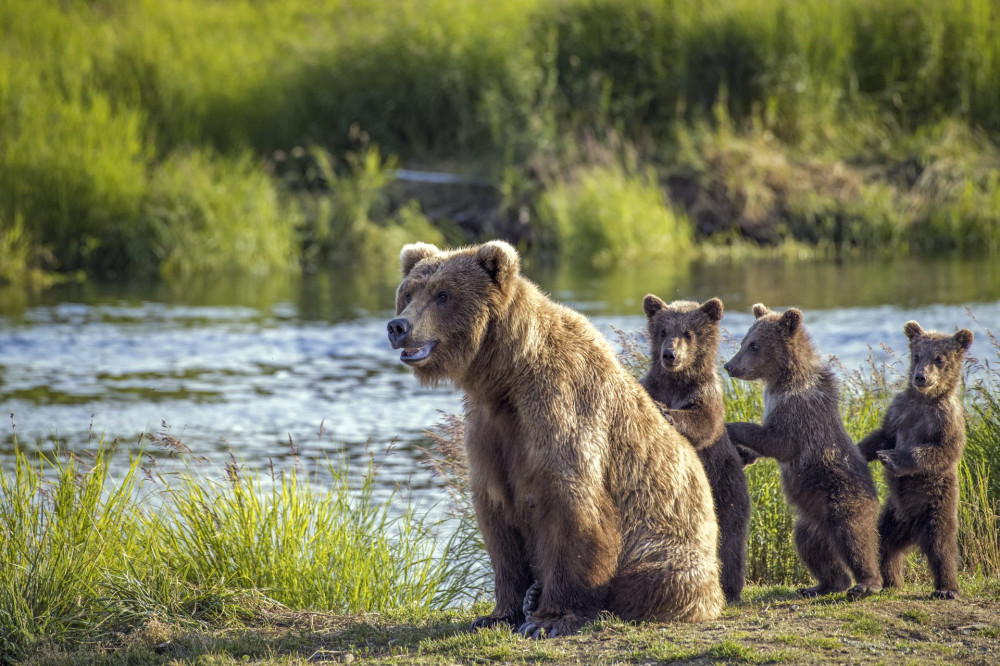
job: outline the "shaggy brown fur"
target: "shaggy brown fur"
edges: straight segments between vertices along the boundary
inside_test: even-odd
[[[924,331],[916,321],[905,323],[904,331],[909,340],[911,361],[908,387],[894,398],[880,426],[858,444],[861,453],[869,462],[877,457],[882,462],[889,493],[879,519],[881,573],[886,587],[898,587],[902,582],[903,559],[907,550],[918,544],[925,555],[934,577],[935,597],[953,599],[958,597],[957,562],[958,499],[959,495],[957,466],[963,451],[965,440],[964,410],[959,389],[964,356],[974,340],[971,330],[963,329],[952,335]]]
[[[732,377],[750,380],[761,379],[764,384],[764,415],[762,424],[732,423],[726,425],[732,441],[778,461],[784,491],[789,502],[797,509],[795,540],[799,555],[818,580],[818,585],[799,591],[808,596],[847,591],[849,599],[865,596],[882,588],[878,569],[876,519],[878,508],[876,491],[867,466],[844,427],[839,410],[839,386],[831,371],[822,365],[802,324],[802,313],[794,308],[775,314],[759,303],[752,308],[756,319],[742,341],[739,352],[724,366]],[[848,568],[857,583],[852,588]]]
[[[448,379],[465,393],[465,436],[474,506],[495,573],[496,607],[491,614],[475,620],[474,629],[506,622],[527,636],[551,636],[572,633],[606,609],[628,620],[650,619],[696,621],[718,617],[724,604],[719,578],[716,524],[708,481],[693,449],[663,418],[648,393],[620,366],[610,345],[584,316],[547,298],[533,283],[521,276],[518,252],[504,242],[493,242],[446,252],[425,244],[406,245],[401,252],[402,281],[397,290],[397,318],[388,323],[390,342],[424,385]]]
[[[700,304],[689,301],[676,301],[669,304],[649,293],[644,299],[643,307],[647,320],[652,362],[649,372],[639,381],[660,404],[664,415],[696,448],[704,466],[711,486],[720,531],[719,552],[722,565],[722,586],[728,602],[738,602],[745,582],[747,536],[751,512],[751,502],[740,454],[730,440],[725,430],[723,393],[717,365],[719,322],[723,314],[723,304],[717,297]]]

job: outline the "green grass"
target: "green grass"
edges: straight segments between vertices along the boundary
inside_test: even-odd
[[[40,641],[98,640],[149,622],[164,621],[183,626],[229,626],[283,607],[352,613],[405,608],[420,610],[445,607],[473,593],[469,586],[475,579],[459,529],[452,538],[441,537],[436,522],[412,510],[396,496],[375,496],[377,470],[373,459],[355,466],[343,458],[320,462],[309,474],[294,465],[261,473],[247,471],[233,457],[216,473],[166,433],[157,440],[188,459],[168,470],[151,455],[132,453],[131,462],[116,478],[111,472],[114,446],[101,446],[94,455],[18,453],[13,469],[0,469],[0,654],[17,655]]]
[[[671,0],[518,0],[500,5],[461,0],[403,0],[389,4],[367,0],[229,0],[0,2],[0,280],[40,284],[47,274],[118,276],[264,270],[377,254],[401,239],[445,237],[451,243],[502,234],[529,247],[555,245],[574,260],[631,262],[640,247],[671,239],[686,245],[688,223],[697,240],[713,239],[708,255],[734,242],[807,244],[822,254],[999,251],[1000,13],[990,0],[844,0],[725,0],[708,6]],[[402,165],[441,168],[491,177],[498,185],[485,199],[490,212],[460,231],[438,213],[432,225],[413,192],[389,196],[390,161],[377,155],[396,156]],[[295,154],[302,171],[326,171],[321,179],[288,179],[288,156]],[[375,169],[350,162],[376,145]],[[579,196],[600,205],[592,213],[573,200]]]

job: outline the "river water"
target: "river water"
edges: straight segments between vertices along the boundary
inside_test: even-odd
[[[168,432],[202,455],[224,460],[230,450],[249,467],[287,464],[293,443],[300,459],[345,451],[359,458],[397,442],[380,477],[385,484],[410,482],[417,489],[434,488],[434,481],[416,465],[418,447],[428,443],[423,430],[434,427],[443,412],[459,413],[460,397],[451,387],[421,388],[387,343],[385,325],[393,314],[395,275],[393,267],[368,267],[301,276],[261,279],[204,279],[182,284],[146,283],[69,285],[34,294],[7,287],[0,291],[0,464],[9,466],[16,442],[23,449],[94,448],[101,438],[134,444],[142,433]],[[649,291],[669,300],[721,297],[727,306],[722,327],[736,339],[751,323],[750,305],[760,301],[777,310],[794,305],[803,309],[806,325],[822,354],[835,355],[848,370],[860,367],[871,354],[886,359],[883,344],[904,352],[903,323],[913,318],[929,329],[971,328],[977,336],[971,354],[996,366],[997,350],[989,343],[986,328],[1000,333],[1000,269],[995,261],[941,260],[847,263],[761,261],[627,267],[611,272],[526,266],[525,272],[555,298],[584,312],[609,338],[613,327],[630,332],[644,328],[641,299]]]

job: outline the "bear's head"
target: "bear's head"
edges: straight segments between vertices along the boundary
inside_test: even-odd
[[[930,397],[938,396],[951,392],[959,383],[965,354],[973,342],[973,333],[967,329],[962,329],[951,335],[928,331],[924,331],[916,321],[909,321],[904,326],[904,331],[909,341],[911,364],[909,378],[910,385],[919,392]]]
[[[802,323],[802,312],[794,307],[782,313],[773,312],[764,305],[759,303],[753,306],[753,313],[756,319],[742,339],[740,349],[723,367],[731,377],[746,380],[762,380],[767,384],[773,384],[803,360],[811,360],[813,353],[811,345]]]
[[[507,243],[495,241],[447,252],[422,242],[403,246],[400,257],[402,280],[396,291],[396,317],[387,325],[390,344],[395,349],[402,349],[400,359],[414,369],[415,376],[424,384],[432,384],[444,379],[457,379],[462,377],[479,350],[491,320],[509,304],[514,284],[520,276],[520,259],[516,250]]]
[[[701,304],[691,301],[675,301],[669,304],[652,294],[647,294],[643,301],[643,308],[647,318],[648,334],[651,345],[651,360],[655,369],[658,365],[663,371],[674,373],[703,372],[706,364],[714,375],[715,359],[718,347],[719,323],[723,314],[723,303],[719,298],[713,298]]]

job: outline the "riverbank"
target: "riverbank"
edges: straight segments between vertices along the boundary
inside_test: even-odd
[[[710,7],[660,0],[618,2],[517,0],[496,8],[467,0],[294,2],[106,1],[50,4],[0,0],[0,127],[0,280],[42,285],[54,280],[290,270],[346,261],[382,263],[409,239],[454,244],[498,236],[517,242],[523,250],[557,254],[600,266],[676,249],[712,256],[787,245],[823,256],[957,252],[996,254],[1000,249],[1000,110],[1000,15],[988,0],[841,2],[766,0],[717,2]],[[392,179],[398,168],[457,173],[475,185],[415,187]]]
[[[132,631],[75,647],[43,646],[23,663],[38,666],[59,665],[212,663],[216,665],[249,664],[290,666],[301,664],[451,664],[458,663],[553,664],[668,663],[687,664],[722,663],[753,664],[777,663],[814,664],[946,663],[993,664],[1000,633],[1000,590],[995,582],[986,585],[963,580],[963,598],[952,601],[929,600],[927,590],[911,586],[850,604],[835,596],[803,600],[793,589],[779,586],[749,586],[742,603],[727,607],[720,619],[699,624],[627,624],[609,617],[588,625],[577,635],[544,641],[529,641],[500,628],[471,634],[467,629],[478,613],[488,612],[488,605],[461,611],[416,612],[403,610],[380,614],[346,615],[273,609],[248,622],[229,626],[184,627],[153,619]]]

